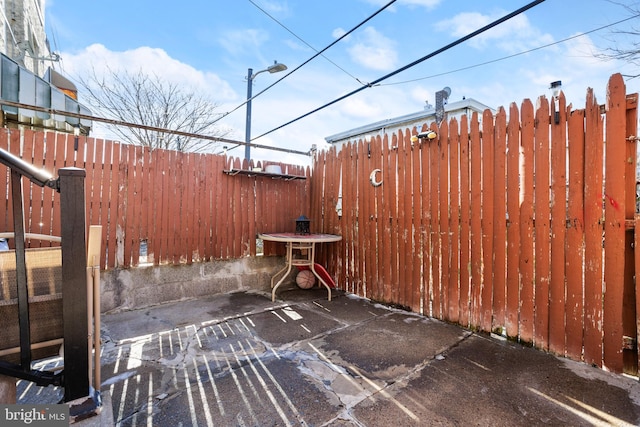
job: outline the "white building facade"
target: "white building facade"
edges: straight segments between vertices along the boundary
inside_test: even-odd
[[[24,68],[39,76],[43,76],[51,61],[56,59],[51,54],[45,30],[45,0],[0,0],[0,51]]]

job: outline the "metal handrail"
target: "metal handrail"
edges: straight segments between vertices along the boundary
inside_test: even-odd
[[[43,234],[31,233],[24,233],[24,239],[30,239],[39,240],[52,242],[61,243],[62,239],[58,236],[52,236]],[[0,232],[0,239],[11,239],[15,238],[15,232]]]
[[[12,170],[27,178],[32,182],[42,187],[49,187],[59,191],[59,185],[58,180],[54,179],[54,177],[44,170],[36,168],[35,166],[25,161],[19,157],[1,148],[0,149],[0,162],[8,167]]]

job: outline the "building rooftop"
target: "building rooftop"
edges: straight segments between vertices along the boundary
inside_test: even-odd
[[[369,135],[374,132],[383,131],[390,128],[396,128],[406,124],[413,124],[420,121],[426,122],[431,118],[435,119],[436,109],[429,104],[425,110],[379,121],[355,128],[326,137],[325,139],[329,144],[333,144],[356,137]],[[482,112],[487,109],[494,110],[490,107],[472,98],[466,98],[459,101],[449,103],[444,105],[444,112],[450,115],[457,113],[463,114],[471,112]]]

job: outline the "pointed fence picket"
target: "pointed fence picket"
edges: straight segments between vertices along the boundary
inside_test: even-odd
[[[314,203],[311,212],[323,232],[338,232],[344,236],[340,249],[323,253],[323,260],[348,291],[478,330],[500,334],[557,354],[595,364],[617,372],[637,372],[637,311],[638,301],[633,280],[639,256],[633,249],[635,235],[637,94],[627,95],[622,77],[618,73],[609,80],[606,104],[600,106],[589,89],[582,110],[567,104],[563,93],[557,98],[538,97],[535,108],[530,100],[505,108],[441,122],[434,141],[410,141],[410,136],[428,128],[410,129],[333,148],[315,162],[313,180],[326,183],[312,186],[312,199],[324,202]],[[373,187],[367,177],[377,168],[383,185]],[[340,188],[341,217],[334,215]]]
[[[311,174],[309,168],[277,163],[288,176],[299,176],[305,179],[282,179],[270,176],[222,173],[232,167],[239,169],[240,160],[219,155],[186,153],[136,146],[98,139],[81,137],[60,133],[8,129],[0,134],[0,147],[57,176],[57,170],[63,167],[75,166],[86,170],[86,213],[89,224],[103,226],[102,247],[100,264],[103,269],[124,268],[140,265],[141,249],[146,247],[146,261],[156,264],[188,264],[216,259],[238,258],[257,255],[256,234],[263,232],[295,231],[295,218],[310,211],[309,191]],[[27,182],[24,193],[25,212],[29,212],[25,232],[60,236],[59,199],[51,188],[42,188]],[[12,231],[11,196],[6,192],[0,200],[0,225],[4,231]],[[282,253],[282,248],[275,245],[265,244],[266,255]],[[8,168],[0,176],[0,186],[8,187]],[[38,247],[52,244],[33,240],[27,247]]]
[[[640,301],[634,281],[640,258],[636,204],[637,94],[628,95],[621,74],[610,78],[605,104],[600,105],[589,88],[583,109],[567,104],[564,95],[550,99],[543,96],[504,108],[422,126],[437,132],[437,139],[410,141],[418,129],[406,129],[318,152],[311,167],[280,164],[284,173],[305,178],[285,181],[260,174],[234,174],[232,170],[248,170],[252,164],[226,156],[158,150],[60,133],[7,129],[0,133],[0,147],[55,175],[60,168],[72,166],[86,169],[86,207],[89,224],[103,225],[101,268],[125,268],[147,262],[176,265],[257,255],[257,233],[294,231],[297,216],[308,215],[313,232],[341,234],[342,241],[318,247],[316,261],[326,267],[341,289],[478,330],[496,333],[548,351],[616,371],[637,374]],[[60,235],[59,199],[52,189],[27,184],[24,194],[27,233]],[[12,231],[11,196],[0,197],[0,228]],[[283,255],[283,246],[265,241],[264,255]],[[0,187],[9,188],[9,172],[0,173]],[[52,245],[33,240],[28,247]]]

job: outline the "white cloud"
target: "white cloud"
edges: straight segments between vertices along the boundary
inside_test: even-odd
[[[93,44],[80,51],[72,53],[62,52],[63,73],[73,79],[88,78],[90,73],[95,72],[97,76],[101,76],[108,69],[115,71],[125,70],[132,72],[142,71],[148,74],[156,75],[165,81],[199,92],[205,97],[216,103],[232,102],[238,99],[238,96],[228,83],[214,73],[197,70],[191,66],[172,58],[162,49],[147,47],[140,47],[122,52],[112,51],[100,44]],[[92,135],[99,138],[118,139],[104,124],[95,123]],[[221,129],[227,129],[227,125],[221,123]],[[79,97],[82,103],[82,94],[80,90]],[[225,111],[220,107],[219,112]]]
[[[440,4],[442,0],[399,0],[397,3],[386,9],[394,12],[396,9],[395,5],[406,5],[411,7],[415,6],[420,7],[424,7],[430,9],[435,7]],[[381,7],[388,3],[388,0],[366,0],[366,2]]]
[[[293,51],[310,52],[311,48],[295,40],[291,39],[287,39],[282,42]]]
[[[469,81],[456,80],[452,87],[457,94],[464,94],[495,108],[501,106],[508,108],[509,102],[515,102],[519,107],[524,99],[528,98],[535,103],[538,97],[543,95],[549,98],[551,94],[549,87],[551,82],[560,80],[567,102],[572,104],[574,108],[584,108],[587,88],[592,87],[599,102],[605,102],[607,81],[611,75],[618,72],[625,72],[627,65],[619,61],[601,61],[591,55],[595,50],[589,37],[583,36],[558,45],[553,51],[541,50],[525,55],[524,61],[514,62],[507,60],[501,62],[489,70],[494,76],[494,80],[479,86],[474,85]]]
[[[452,36],[461,37],[468,34],[473,31],[486,25],[490,22],[489,17],[476,12],[465,12],[457,15],[450,19],[437,22],[435,25],[436,30],[449,33]]]
[[[346,32],[347,31],[340,27],[333,30],[332,35],[335,39],[342,37]],[[345,39],[347,40],[351,37],[349,36],[348,35]]]
[[[267,1],[263,3],[262,7],[271,13],[286,14],[288,15],[290,12],[289,5],[285,2],[271,1]]]
[[[578,65],[582,67],[590,67],[607,68],[607,62],[599,59],[595,56],[601,51],[596,46],[588,35],[582,35],[582,36],[572,39],[562,44],[566,50],[565,57],[569,58]]]
[[[410,96],[416,103],[423,103],[423,107],[428,102],[433,105],[435,105],[435,97],[434,92],[428,89],[421,86],[418,86],[411,89]]]
[[[235,55],[248,51],[253,52],[255,50],[269,39],[268,33],[266,31],[255,29],[241,29],[243,30],[228,31],[218,40],[220,45],[228,52]]]
[[[433,8],[441,3],[441,0],[400,0],[399,3],[402,4],[413,6],[419,6],[427,8]]]
[[[497,47],[509,53],[516,53],[553,42],[552,36],[544,33],[532,26],[526,15],[520,14],[482,33],[468,41],[469,45],[478,49],[484,49],[488,47]],[[438,31],[445,32],[454,37],[461,38],[493,22],[506,14],[506,12],[501,11],[490,15],[486,15],[476,12],[469,12],[461,13],[448,20],[444,20],[436,23],[435,27]]]
[[[374,103],[367,99],[360,97],[350,97],[343,101],[344,103],[340,109],[351,117],[366,119],[370,119],[383,113],[379,105]]]
[[[93,44],[76,53],[62,53],[64,68],[65,73],[74,78],[85,77],[93,70],[99,75],[108,68],[115,71],[120,70],[128,70],[134,72],[141,71],[161,77],[165,81],[182,85],[201,91],[207,95],[215,102],[223,102],[229,100],[236,100],[238,96],[227,82],[223,81],[219,76],[214,73],[200,71],[191,66],[172,58],[162,49],[147,47],[142,47],[120,52],[112,51],[100,44]]]
[[[372,27],[366,27],[362,33],[358,34],[355,44],[348,49],[348,51],[353,61],[367,68],[375,70],[391,70],[395,68],[398,59],[394,41],[386,37]]]
[[[546,61],[521,70],[518,74],[526,81],[530,81],[532,86],[539,88],[537,95],[543,95],[550,96],[549,85],[552,81],[562,81],[562,89],[565,94],[568,103],[573,103],[575,108],[583,108],[586,97],[586,91],[588,87],[593,88],[596,95],[600,102],[604,102],[606,95],[606,84],[611,75],[622,70],[619,64],[602,61],[584,55],[584,46],[577,42],[562,47],[561,55],[556,56]],[[529,96],[536,95],[531,93],[531,86],[529,86]]]

